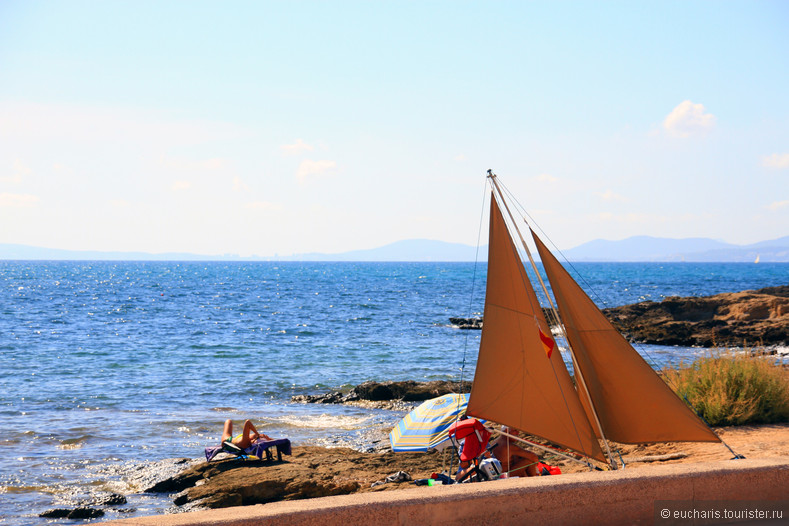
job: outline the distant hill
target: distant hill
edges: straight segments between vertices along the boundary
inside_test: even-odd
[[[317,253],[293,255],[282,259],[293,261],[375,261],[403,262],[408,261],[439,261],[444,262],[475,261],[476,247],[467,245],[440,241],[421,239],[399,241],[377,248],[353,251],[335,254],[323,254]],[[481,247],[479,252],[481,261],[487,259],[487,247]]]
[[[245,257],[230,254],[220,255],[204,255],[184,253],[162,253],[79,251],[51,249],[15,244],[0,244],[0,259],[45,260],[208,261],[388,261],[396,262],[415,261],[455,262],[460,261],[486,261],[488,248],[432,240],[416,239],[400,241],[376,248],[339,253],[312,253],[270,257],[257,256]],[[789,262],[789,236],[747,245],[736,245],[705,238],[674,239],[645,236],[637,236],[617,241],[595,240],[564,251],[563,255],[571,261],[669,262],[674,261],[701,262],[754,262],[758,256],[760,262]]]
[[[232,254],[216,255],[206,255],[186,253],[156,253],[134,252],[88,251],[52,249],[16,244],[0,244],[0,260],[94,260],[117,261],[393,261],[440,261],[444,262],[467,261],[474,261],[477,250],[474,246],[430,240],[419,239],[400,241],[377,248],[339,253],[311,253],[269,257],[259,256],[244,257]],[[481,261],[487,258],[487,247],[482,247],[479,252]]]
[[[789,236],[747,245],[737,245],[704,238],[671,239],[646,236],[636,236],[617,241],[595,240],[562,252],[571,261],[642,261],[647,262],[651,261],[724,262],[754,262],[758,255],[760,262],[789,262]]]
[[[165,253],[125,252],[91,251],[52,249],[18,244],[0,244],[0,260],[107,260],[134,261],[138,260],[159,261],[204,260],[221,260],[239,258],[236,256],[209,256],[184,253]]]

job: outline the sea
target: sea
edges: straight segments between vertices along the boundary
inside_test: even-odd
[[[293,443],[352,447],[364,451],[386,446],[386,432],[404,415],[403,411],[291,402],[291,396],[347,389],[363,381],[473,379],[480,332],[454,329],[448,318],[479,316],[484,308],[485,263],[453,263],[0,261],[0,524],[79,524],[178,511],[169,495],[143,493],[139,474],[148,466],[178,458],[201,458],[205,447],[218,444],[225,419],[233,419],[237,426],[249,418],[267,435],[290,438]],[[571,272],[602,308],[678,296],[699,296],[789,284],[789,263],[575,263]],[[105,517],[84,521],[39,518],[39,514],[51,508],[70,507],[102,492],[122,493],[128,503],[108,508]],[[710,351],[706,349],[639,345],[637,349],[657,368],[689,361]]]

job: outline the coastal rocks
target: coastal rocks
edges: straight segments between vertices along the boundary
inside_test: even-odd
[[[179,458],[171,458],[157,461],[135,462],[107,466],[103,471],[108,477],[123,480],[128,484],[131,492],[156,492],[165,490],[156,489],[161,482],[179,474],[189,467],[199,462],[199,459]]]
[[[90,519],[102,517],[106,514],[131,513],[136,509],[128,506],[127,498],[123,494],[104,491],[93,488],[75,489],[59,493],[56,500],[59,507],[46,510],[38,515],[43,518],[78,519]],[[107,466],[101,470],[109,479],[122,480],[129,486],[124,489],[130,493],[141,492],[160,492],[173,491],[162,481],[168,481],[177,476],[187,468],[199,462],[199,459],[173,458],[159,461],[126,463]]]
[[[99,493],[87,499],[81,499],[76,501],[73,507],[67,508],[53,508],[38,515],[43,518],[91,519],[104,516],[105,511],[98,507],[116,506],[126,504],[127,500],[125,496],[114,493]]]
[[[468,318],[456,317],[451,317],[449,320],[452,327],[464,330],[481,330],[483,326],[483,318],[479,317]],[[551,325],[555,325],[554,315],[552,309],[543,307],[542,310],[545,317]]]
[[[735,293],[726,293],[704,297],[669,297],[660,302],[650,301],[608,309],[603,311],[615,327],[632,340],[650,344],[694,346],[709,347],[720,346],[789,345],[789,285]]]
[[[789,285],[732,293],[725,293],[704,297],[669,297],[660,302],[648,301],[617,307],[604,309],[603,312],[616,328],[630,340],[648,344],[709,347],[722,346],[758,346],[789,345]],[[482,329],[483,319],[450,318],[452,325],[465,329]],[[547,320],[553,319],[551,315],[543,308]]]
[[[89,507],[80,507],[72,509],[63,508],[59,508],[48,510],[40,514],[39,517],[46,518],[57,518],[80,519],[88,519],[101,517],[105,514],[103,510]]]
[[[292,402],[311,403],[335,403],[392,402],[418,402],[434,398],[448,393],[459,392],[470,392],[471,382],[464,382],[440,381],[421,382],[411,381],[389,382],[374,382],[370,381],[362,383],[346,393],[336,391],[321,395],[298,395],[291,398]]]
[[[326,448],[315,446],[293,447],[293,453],[286,461],[276,462],[245,461],[234,459],[200,463],[157,485],[159,491],[170,492],[180,491],[173,500],[177,506],[192,505],[209,508],[217,508],[264,503],[281,500],[292,500],[344,494],[371,490],[372,483],[400,470],[405,470],[416,478],[429,475],[439,462],[438,457],[432,454],[384,453],[375,454],[363,453],[347,448]],[[372,490],[386,490],[396,488],[401,485],[390,484]]]
[[[292,500],[332,494],[392,491],[415,487],[410,481],[372,485],[391,476],[398,480],[406,477],[397,473],[403,471],[414,480],[430,477],[432,473],[457,466],[457,459],[446,458],[442,453],[363,453],[346,448],[326,448],[314,446],[293,446],[293,455],[285,461],[270,463],[229,460],[208,463],[203,462],[189,468],[170,487],[180,487],[180,492],[175,498],[180,510],[210,507],[223,507],[261,503],[279,500]],[[619,444],[617,448],[632,469],[646,469],[654,462],[678,463],[728,460],[732,455],[718,443],[660,443],[656,444]],[[717,433],[737,452],[751,458],[766,458],[785,457],[789,451],[789,423],[771,425],[716,428]],[[540,452],[541,460],[560,468],[564,474],[589,471],[585,465]],[[435,489],[422,485],[426,496]]]
[[[483,322],[482,323],[482,318],[470,318],[450,317],[449,320],[452,326],[459,329],[468,330],[481,330]]]

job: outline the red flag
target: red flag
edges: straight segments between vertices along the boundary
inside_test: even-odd
[[[540,339],[543,346],[546,354],[549,359],[555,347],[555,343],[553,339],[545,334],[544,334],[542,330],[538,328]]]

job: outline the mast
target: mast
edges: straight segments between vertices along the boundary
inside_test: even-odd
[[[587,387],[580,367],[577,366],[575,352],[567,336],[567,332],[548,291],[534,260],[530,250],[505,199],[502,191],[498,184],[497,176],[489,168],[488,176],[499,200],[504,207],[527,255],[535,274],[548,301],[557,323],[567,344],[570,351],[575,373],[578,379],[580,386],[589,405],[597,431],[598,431],[605,447],[605,450],[610,466],[615,470],[620,468],[614,458],[604,432],[593,401]]]
[[[480,350],[466,414],[525,431],[567,449],[573,450],[604,463],[608,463],[596,433],[591,425],[588,410],[581,401],[560,352],[550,353],[543,346],[545,333],[550,334],[550,328],[546,321],[540,304],[494,194],[490,205],[488,278],[486,285],[484,321],[480,343]]]

